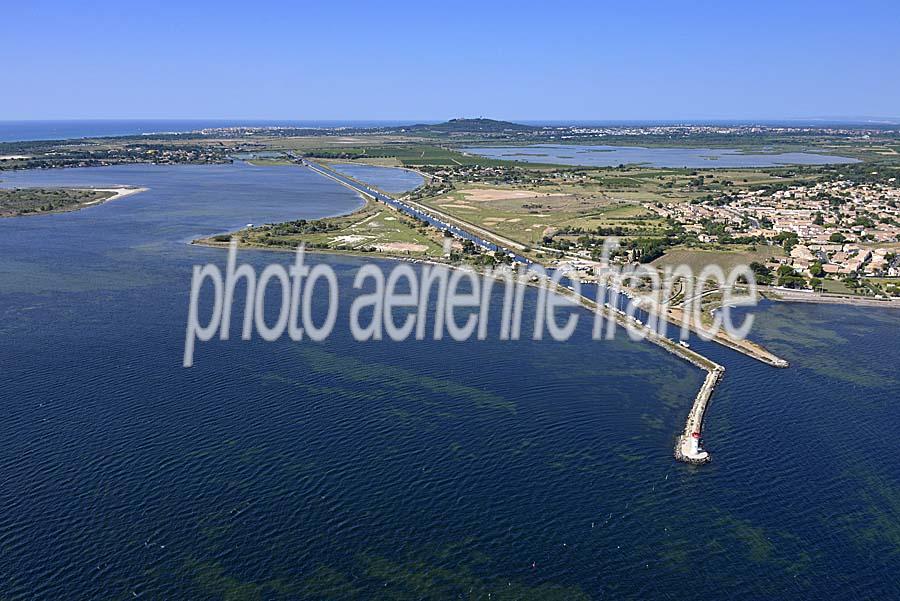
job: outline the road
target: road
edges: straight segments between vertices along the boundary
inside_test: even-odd
[[[359,192],[415,218],[423,221],[443,231],[448,231],[454,236],[461,239],[468,240],[480,247],[493,252],[501,252],[506,254],[515,262],[527,265],[533,262],[529,259],[518,254],[506,247],[501,246],[470,230],[464,229],[455,223],[453,218],[429,209],[418,203],[396,199],[355,180],[308,159],[292,156],[293,159],[323,175],[339,182]]]

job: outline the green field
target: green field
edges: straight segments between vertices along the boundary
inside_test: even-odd
[[[255,166],[288,166],[295,165],[292,161],[285,159],[259,158],[261,159],[249,159],[247,162]]]
[[[621,228],[620,237],[628,238],[664,236],[668,223],[643,205],[650,204],[655,206],[686,202],[709,195],[718,195],[754,185],[782,184],[794,181],[799,177],[779,169],[712,171],[629,167],[619,168],[562,168],[531,171],[518,166],[520,183],[506,184],[496,178],[491,184],[473,183],[471,174],[450,177],[450,183],[444,182],[432,192],[427,189],[420,201],[457,218],[469,222],[526,245],[540,244],[544,236],[560,235],[560,230],[579,229],[587,232],[602,228]],[[505,197],[499,193],[490,198],[477,196],[491,190],[511,192]],[[576,233],[562,236],[574,239],[580,235]]]
[[[784,253],[780,247],[759,247],[755,250],[751,250],[746,247],[740,247],[734,250],[711,250],[695,248],[677,247],[668,250],[664,256],[652,262],[654,266],[662,268],[683,265],[689,266],[695,274],[699,274],[702,269],[709,265],[717,265],[722,268],[726,275],[735,267],[741,265],[748,265],[754,261],[762,263],[773,257],[783,257]]]
[[[312,250],[351,252],[397,257],[439,258],[444,254],[439,231],[422,224],[380,203],[369,201],[365,207],[349,215],[310,221],[304,220],[245,228],[233,234],[244,246],[291,249],[303,245]],[[202,240],[207,243],[227,243],[232,234],[226,234]]]
[[[514,189],[481,186],[467,188],[438,196],[425,198],[421,202],[451,216],[477,225],[518,242],[528,245],[540,243],[545,235],[550,235],[565,227],[592,230],[598,227],[625,227],[634,235],[647,235],[659,233],[665,229],[665,221],[655,216],[648,216],[646,210],[639,206],[592,195],[540,190]]]
[[[257,141],[268,150],[298,152],[314,158],[327,159],[350,159],[375,164],[384,164],[387,160],[393,165],[418,166],[427,165],[443,166],[466,165],[497,166],[520,165],[513,162],[486,158],[462,153],[448,146],[424,139],[370,135],[356,135],[352,136],[327,136],[284,138],[262,138]],[[528,168],[540,169],[556,166],[552,165],[528,164]]]
[[[852,295],[858,294],[841,281],[829,279],[824,279],[822,285],[825,291],[829,293]]]

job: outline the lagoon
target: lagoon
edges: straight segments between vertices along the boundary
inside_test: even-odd
[[[363,164],[333,162],[328,164],[330,168],[342,174],[363,182],[368,183],[389,194],[396,194],[405,192],[421,186],[424,182],[424,178],[419,174],[408,169],[396,168],[387,168]]]
[[[304,168],[236,165],[130,166],[4,173],[5,185],[138,185],[150,191],[73,213],[0,220],[0,382],[5,417],[0,423],[0,598],[63,598],[332,598],[423,597],[562,598],[898,598],[896,570],[900,541],[894,526],[900,505],[899,313],[851,307],[765,303],[751,335],[791,361],[792,368],[778,371],[718,346],[691,339],[691,346],[728,368],[704,427],[714,463],[698,468],[674,462],[670,451],[704,374],[656,347],[626,339],[593,342],[586,317],[571,341],[429,341],[354,343],[346,329],[350,298],[342,298],[335,334],[323,343],[212,341],[198,345],[193,369],[180,367],[192,265],[224,261],[224,251],[187,245],[195,237],[255,223],[347,213],[363,203],[353,192]],[[347,291],[364,259],[317,254],[308,262],[329,261]],[[290,264],[289,253],[241,252],[258,270],[275,259]]]
[[[788,165],[818,165],[856,163],[857,159],[832,155],[801,152],[771,153],[754,153],[733,149],[642,147],[598,145],[594,146],[580,145],[543,144],[519,147],[472,147],[461,149],[465,152],[489,158],[527,162],[599,167],[610,167],[622,164],[674,168],[731,168],[768,167]]]

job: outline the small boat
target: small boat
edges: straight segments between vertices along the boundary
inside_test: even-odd
[[[685,348],[690,348],[690,346],[687,342],[683,341],[679,341],[679,345],[680,345]]]

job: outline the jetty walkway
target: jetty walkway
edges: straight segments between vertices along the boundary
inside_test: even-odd
[[[724,367],[686,346],[660,335],[654,330],[638,322],[617,308],[607,306],[602,308],[608,318],[616,321],[621,327],[638,327],[645,339],[708,373],[694,400],[683,431],[676,439],[674,455],[677,460],[693,464],[702,464],[710,461],[710,454],[700,446],[703,420],[708,405],[716,386],[726,372]],[[438,215],[419,204],[398,200],[363,183],[310,160],[290,154],[290,158],[314,171],[362,194],[460,238],[468,240],[489,251],[507,253],[517,264],[530,265],[533,261],[491,241],[456,224],[454,219],[443,215]],[[711,340],[774,367],[788,367],[788,363],[757,344],[747,341],[737,341],[720,332]],[[560,287],[558,292],[593,311],[598,311],[596,300]],[[680,326],[682,315],[675,309],[662,314],[656,313],[656,317]],[[692,326],[691,331],[702,333]]]

